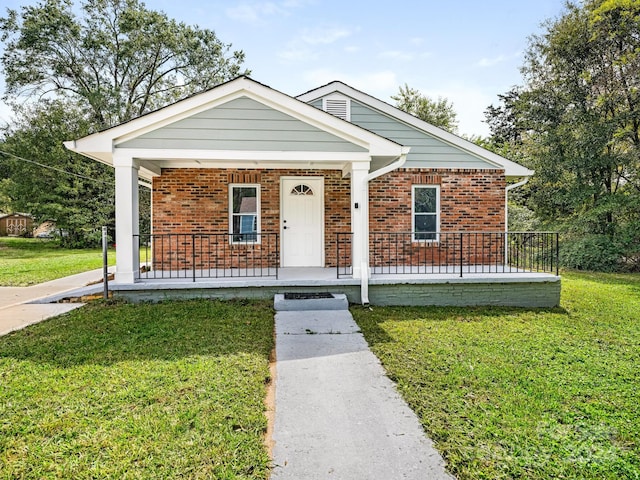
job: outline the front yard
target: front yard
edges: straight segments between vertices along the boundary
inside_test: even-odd
[[[264,413],[265,384],[269,379],[269,355],[273,345],[273,312],[267,303],[192,301],[153,305],[95,304],[0,338],[0,479],[89,479],[102,478],[125,479],[170,478],[265,479],[269,460],[263,441],[266,425]]]
[[[562,308],[548,311],[496,308],[375,308],[371,310],[353,307],[352,312],[371,346],[443,455],[451,471],[460,479],[550,479],[640,479],[640,275],[564,274],[563,279]]]
[[[178,478],[267,479],[269,459],[263,440],[266,428],[264,401],[269,374],[268,362],[273,343],[273,313],[268,302],[223,302],[202,300],[151,305],[106,304],[101,302],[0,338],[0,479]],[[460,479],[640,479],[640,276],[627,275],[571,274],[564,274],[562,308],[551,310],[530,310],[511,308],[351,308],[372,348],[447,460],[448,468]]]
[[[102,267],[102,254],[101,249],[72,249],[60,248],[56,241],[43,239],[37,239],[2,237],[0,241],[0,286],[27,286]],[[113,265],[115,261],[115,252],[109,251],[109,264]]]

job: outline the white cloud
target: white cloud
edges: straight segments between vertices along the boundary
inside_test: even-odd
[[[457,115],[459,126],[458,131],[462,134],[486,136],[490,134],[488,125],[484,121],[484,112],[489,105],[495,100],[493,96],[488,94],[484,91],[476,86],[464,84],[453,84],[442,88],[424,89],[418,88],[422,93],[432,98],[443,97],[453,103],[453,108]]]
[[[305,61],[312,60],[317,58],[317,54],[310,49],[304,46],[292,44],[290,44],[287,49],[277,54],[283,60],[291,62],[296,61]]]
[[[298,36],[289,41],[284,50],[276,54],[280,58],[288,62],[297,61],[306,61],[313,60],[318,58],[318,53],[315,49],[320,49],[325,46],[336,42],[351,35],[352,30],[344,27],[339,27],[330,26],[326,27],[318,27],[311,29],[304,29],[300,31]]]
[[[384,51],[379,54],[379,57],[382,58],[397,60],[404,61],[412,61],[415,57],[413,53],[396,50],[390,50],[388,51]]]
[[[333,43],[342,38],[348,37],[351,33],[351,31],[343,27],[319,27],[311,29],[303,29],[299,38],[300,41],[310,45],[325,45]]]
[[[515,59],[521,56],[521,52],[517,52],[510,55],[501,54],[495,57],[490,58],[486,57],[481,58],[476,64],[476,66],[485,68],[494,66],[499,64],[505,62]]]
[[[266,3],[246,4],[241,4],[234,7],[227,8],[226,11],[227,16],[235,20],[247,23],[257,23],[263,21],[264,17],[274,15],[282,10],[275,4],[271,2],[264,2]]]
[[[394,94],[399,84],[396,73],[389,70],[353,74],[341,72],[330,69],[316,69],[305,72],[303,76],[310,86],[310,88],[314,88],[332,81],[337,80],[341,81],[355,88],[388,102],[390,95]]]
[[[347,53],[357,53],[362,50],[361,49],[359,46],[352,45],[345,47],[344,50]]]
[[[226,15],[231,19],[246,23],[257,24],[265,22],[268,18],[276,15],[283,16],[289,16],[291,10],[313,3],[313,0],[286,0],[279,2],[271,2],[271,1],[251,3],[243,3],[236,6],[227,8],[225,11]]]
[[[504,55],[499,55],[499,56],[491,58],[487,58],[485,57],[479,60],[476,65],[480,67],[489,67],[494,66],[507,60],[507,57]]]

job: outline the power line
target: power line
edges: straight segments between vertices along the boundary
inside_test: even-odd
[[[56,171],[62,173],[80,178],[91,181],[108,185],[114,185],[114,182],[108,182],[68,171],[55,167],[44,164],[4,151],[0,150],[0,154],[8,156],[30,163],[37,165],[41,167]]]

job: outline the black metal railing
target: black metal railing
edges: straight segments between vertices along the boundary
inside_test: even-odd
[[[218,233],[196,233],[180,234],[144,234],[134,235],[139,247],[141,267],[139,274],[140,279],[190,279],[195,282],[199,278],[251,277],[278,277],[280,257],[279,244],[279,233],[258,233],[240,234]]]
[[[353,233],[349,232],[340,232],[336,234],[336,255],[337,277],[339,279],[343,277],[351,277],[353,274],[352,257],[352,243]]]
[[[427,234],[411,232],[370,232],[369,261],[372,274],[455,274],[461,277],[465,274],[500,273],[526,273],[537,272],[558,274],[559,236],[556,232],[436,232]],[[352,271],[350,263],[351,234],[338,234],[337,274],[338,278],[350,275]],[[349,250],[348,256],[345,250]]]

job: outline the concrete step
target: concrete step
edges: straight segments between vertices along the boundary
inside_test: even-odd
[[[276,294],[274,298],[274,307],[276,311],[312,311],[335,310],[348,310],[348,302],[346,294],[320,292],[322,293],[313,293],[306,292],[302,293],[292,293]]]

